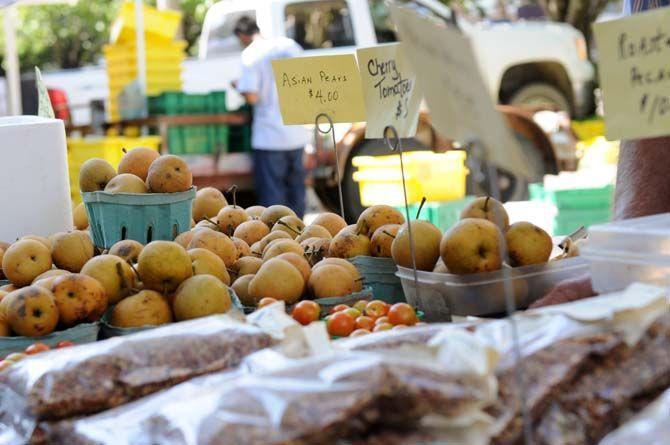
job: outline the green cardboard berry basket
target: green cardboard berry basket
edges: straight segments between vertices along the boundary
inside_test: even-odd
[[[175,193],[152,193],[144,194],[112,193],[101,191],[82,193],[82,197],[87,211],[92,236],[95,246],[109,248],[118,241],[126,239],[132,239],[144,244],[157,240],[167,240],[172,241],[178,234],[190,229],[192,202],[196,194],[196,188],[194,187],[186,191]]]
[[[53,348],[61,341],[71,341],[76,345],[90,343],[97,341],[100,329],[100,322],[94,322],[92,323],[83,323],[61,331],[56,331],[46,336],[34,337],[0,337],[0,360],[11,353],[22,352],[31,345],[38,342],[43,343]]]
[[[364,284],[372,288],[375,298],[391,304],[402,302],[406,302],[405,296],[400,278],[396,277],[397,267],[392,258],[382,258],[367,256],[358,256],[349,260],[353,264],[354,264],[362,276]]]
[[[103,316],[100,323],[100,339],[106,339],[119,336],[125,336],[145,331],[159,327],[166,326],[164,325],[149,325],[140,327],[124,328],[115,326],[111,324],[111,318],[113,307],[110,307]],[[231,309],[234,308],[242,312],[243,312],[243,308],[238,297],[232,288],[228,287],[231,299],[233,305]]]
[[[366,285],[361,291],[341,297],[336,297],[324,298],[311,300],[319,304],[322,313],[327,313],[334,307],[340,304],[345,304],[351,306],[360,300],[364,300],[369,301],[374,299],[374,294],[372,288]],[[236,295],[234,295],[234,304],[239,307],[242,308],[245,314],[249,314],[255,311],[258,308],[254,307],[244,306]],[[286,309],[288,313],[290,313],[294,305],[288,306],[287,304]]]

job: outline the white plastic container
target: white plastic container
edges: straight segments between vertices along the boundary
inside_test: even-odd
[[[634,281],[663,286],[670,286],[670,213],[651,216],[620,221],[590,227],[588,245],[580,252],[590,263],[593,288],[597,293],[607,293],[622,290]]]
[[[66,136],[63,122],[59,120],[42,118],[34,116],[20,116],[16,117],[0,118],[0,207],[3,217],[0,226],[0,240],[10,242],[29,234],[45,236],[61,231],[71,230],[73,226],[68,172]]]
[[[465,275],[446,274],[418,271],[419,293],[418,297],[412,269],[399,267],[396,275],[400,277],[407,302],[424,312],[426,322],[439,322],[448,321],[449,314],[460,316],[494,316],[506,314],[505,283],[509,282],[514,296],[516,309],[524,309],[543,296],[559,282],[579,275],[588,271],[588,263],[580,257],[574,257],[539,265],[534,265],[489,272]]]

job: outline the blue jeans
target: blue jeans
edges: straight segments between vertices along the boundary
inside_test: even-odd
[[[270,150],[254,149],[253,154],[255,187],[259,200],[259,204],[266,207],[271,205],[280,204],[290,207],[300,217],[304,216],[305,206],[305,173],[303,163],[303,148],[292,150]]]

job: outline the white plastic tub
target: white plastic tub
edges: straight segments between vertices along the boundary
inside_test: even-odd
[[[418,271],[419,293],[417,297],[413,269],[398,267],[397,274],[401,279],[407,302],[423,311],[428,322],[447,321],[450,314],[460,316],[482,316],[501,315],[506,313],[505,283],[509,282],[515,298],[516,309],[524,309],[543,296],[559,282],[579,275],[588,271],[588,263],[582,258],[577,257],[550,262],[545,264],[506,269],[498,271],[466,275],[457,275]]]
[[[623,289],[633,282],[641,282],[663,286],[670,286],[670,213],[619,221],[593,226],[589,230],[589,245],[582,250],[582,254],[590,263],[593,287],[596,292],[601,293],[615,292]]]

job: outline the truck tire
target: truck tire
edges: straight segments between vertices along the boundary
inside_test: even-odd
[[[509,101],[509,105],[546,105],[570,113],[571,109],[570,101],[559,88],[547,83],[532,83],[521,87],[513,94]]]

